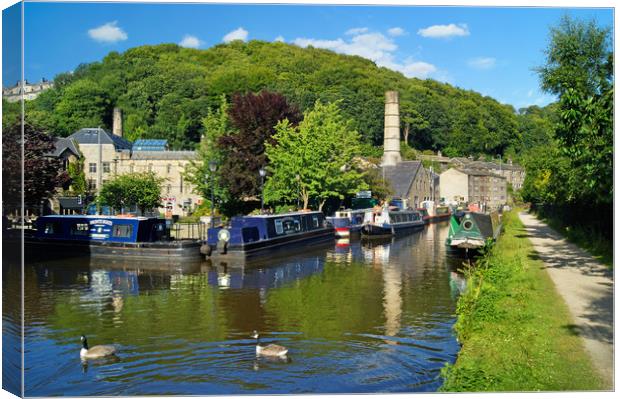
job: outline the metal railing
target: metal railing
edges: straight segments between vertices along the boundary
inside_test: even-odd
[[[171,225],[170,230],[170,236],[177,240],[190,239],[206,240],[208,225],[200,222],[194,223],[175,223]]]

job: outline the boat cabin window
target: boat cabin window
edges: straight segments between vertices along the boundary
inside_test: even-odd
[[[49,235],[57,234],[61,232],[60,223],[56,222],[49,222],[45,224],[44,230],[44,234]]]
[[[113,228],[113,237],[130,238],[132,235],[133,226],[129,225],[115,225]]]
[[[275,230],[277,235],[285,234],[289,234],[299,232],[301,228],[299,220],[292,219],[288,218],[288,219],[274,219],[275,226]]]
[[[317,215],[313,215],[312,218],[313,222],[313,226],[316,228],[320,227],[319,226],[319,222],[318,217]]]
[[[82,236],[88,236],[90,231],[90,227],[89,227],[88,223],[77,223],[71,226],[71,235]]]

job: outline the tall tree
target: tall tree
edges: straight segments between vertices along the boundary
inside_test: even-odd
[[[22,140],[21,124],[16,120],[3,128],[2,147],[3,202],[6,208],[16,208],[21,206],[22,190],[21,177],[22,169],[24,174],[23,197],[25,205],[38,210],[41,201],[50,198],[57,188],[68,188],[71,180],[67,172],[62,170],[62,160],[49,156],[54,150],[54,138],[28,123],[24,125],[23,139],[24,147],[24,159],[21,158],[22,150],[21,146]]]
[[[197,153],[196,159],[191,161],[186,168],[184,177],[193,184],[197,193],[200,194],[209,202],[213,191],[215,199],[220,201],[224,201],[228,198],[227,191],[221,182],[221,174],[224,157],[222,150],[218,145],[219,140],[223,137],[232,133],[232,128],[228,114],[229,106],[225,96],[223,94],[220,98],[220,107],[216,110],[210,108],[206,117],[202,119],[204,131]],[[210,172],[209,165],[213,161],[217,167],[215,172]]]
[[[541,86],[546,91],[560,96],[559,113],[559,121],[555,130],[555,135],[563,152],[570,160],[572,171],[569,182],[575,195],[574,199],[579,202],[611,204],[613,197],[613,55],[610,45],[609,29],[599,28],[594,21],[584,22],[564,17],[559,26],[551,29],[550,41],[547,53],[546,65],[537,69],[541,80]]]
[[[283,95],[273,92],[263,91],[258,94],[248,93],[244,95],[234,95],[229,113],[233,126],[237,131],[232,134],[220,137],[217,143],[225,155],[220,172],[221,182],[227,189],[232,198],[254,197],[259,195],[260,187],[259,170],[267,165],[267,159],[265,155],[265,144],[275,144],[273,137],[275,130],[275,126],[281,121],[286,119],[293,126],[297,125],[302,117],[296,106],[291,105]]]
[[[271,175],[265,186],[265,198],[268,202],[291,201],[299,197],[303,200],[303,205],[306,209],[311,198],[317,199],[321,211],[326,200],[331,197],[343,199],[345,195],[354,193],[367,188],[362,173],[358,171],[353,162],[354,156],[360,153],[359,134],[351,128],[352,123],[341,115],[337,103],[323,104],[317,101],[313,109],[304,113],[304,119],[296,128],[287,120],[279,123],[276,128],[277,132],[274,136],[276,144],[266,143],[266,154],[269,160],[269,170]]]

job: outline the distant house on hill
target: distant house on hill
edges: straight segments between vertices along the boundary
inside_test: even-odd
[[[53,87],[53,82],[47,81],[44,77],[41,82],[35,83],[30,83],[26,80],[24,83],[23,88],[19,80],[14,86],[3,89],[3,97],[6,101],[11,102],[17,102],[21,100],[23,91],[23,96],[24,100],[32,100],[36,98],[42,92],[52,87]]]

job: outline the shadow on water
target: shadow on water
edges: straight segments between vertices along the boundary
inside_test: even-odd
[[[326,247],[312,247],[286,255],[279,253],[248,261],[205,261],[179,264],[82,258],[31,262],[25,266],[26,301],[26,395],[53,396],[182,394],[351,393],[436,391],[441,384],[439,370],[447,363],[454,361],[459,347],[452,333],[456,299],[464,281],[457,271],[462,260],[448,255],[444,244],[448,225],[433,225],[411,235],[370,242],[361,239],[339,240]],[[81,364],[79,335],[87,334],[92,345],[113,343],[118,349],[119,360]],[[284,362],[255,357],[256,341],[249,336],[254,329],[261,332],[261,344],[275,343],[287,347],[294,361]],[[17,278],[8,272],[4,289]],[[48,367],[52,358],[56,367]]]

